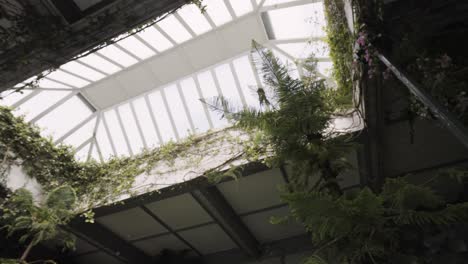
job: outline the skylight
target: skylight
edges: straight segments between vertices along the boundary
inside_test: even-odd
[[[151,26],[136,34],[136,35],[140,37],[144,40],[159,52],[162,52],[174,46],[173,45],[159,30],[158,30],[154,27]]]
[[[158,23],[157,25],[172,39],[179,44],[188,40],[192,37],[185,27],[182,25],[174,15],[170,15]]]
[[[142,138],[140,134],[138,125],[136,121],[129,103],[127,103],[118,107],[117,110],[122,120],[125,120],[125,122],[122,122],[124,129],[129,141],[131,149],[134,154],[140,153],[139,152],[144,149],[144,146]]]
[[[325,36],[324,28],[326,24],[324,14],[323,3],[319,2],[305,5],[296,6],[285,8],[268,11],[269,18],[275,39],[291,39],[298,38],[321,37]]]
[[[130,55],[114,45],[110,45],[106,47],[101,49],[96,53],[98,53],[104,56],[108,59],[124,67],[128,67],[138,62],[134,57],[130,56]]]
[[[78,61],[82,62],[102,72],[109,74],[113,74],[121,70],[121,67],[120,67],[106,59],[96,54],[90,54],[82,58],[78,59]]]
[[[241,16],[252,11],[253,9],[252,4],[250,0],[231,0],[230,3],[236,15],[237,16]]]
[[[105,75],[99,72],[76,61],[71,61],[61,66],[60,68],[76,75],[78,75],[92,81],[97,81],[105,77]]]
[[[116,154],[120,156],[125,156],[130,154],[126,139],[122,130],[121,123],[115,109],[108,111],[104,113],[104,122],[107,126],[110,132],[110,137],[113,144],[115,148]]]
[[[193,31],[198,35],[206,32],[210,30],[212,28],[211,27],[208,21],[205,17],[200,11],[198,7],[197,8],[194,4],[190,4],[183,7],[179,10],[177,11],[180,16]]]
[[[57,70],[47,75],[47,78],[51,79],[57,82],[60,82],[65,84],[76,88],[80,88],[90,84],[91,83],[81,78],[77,77],[73,75],[60,70]]]
[[[119,41],[118,45],[125,49],[137,57],[141,59],[145,59],[150,57],[156,54],[153,50],[149,48],[143,43],[135,37],[134,36],[130,36],[126,38]]]
[[[75,126],[88,117],[93,113],[91,109],[77,96],[73,96],[65,102],[46,115],[42,118],[37,121],[37,123],[43,130],[43,134],[55,138],[59,138]],[[73,113],[73,118],[70,118],[70,113]]]
[[[204,0],[208,10],[204,14],[193,4],[185,6],[161,21],[131,36],[125,35],[116,37],[119,41],[100,50],[65,64],[38,82],[38,90],[26,89],[22,94],[14,93],[1,100],[0,104],[17,107],[14,115],[25,115],[25,120],[36,124],[43,129],[42,135],[50,135],[58,143],[70,144],[77,149],[77,157],[85,161],[89,155],[95,160],[106,160],[115,155],[124,156],[135,154],[146,148],[152,148],[169,141],[182,139],[193,133],[201,133],[230,125],[221,113],[212,111],[199,99],[203,99],[210,103],[216,97],[223,95],[236,107],[248,106],[259,108],[257,88],[263,86],[261,76],[257,73],[248,54],[251,39],[249,33],[255,32],[255,40],[272,50],[279,59],[290,66],[292,75],[298,79],[302,73],[300,61],[313,53],[318,60],[318,70],[325,76],[330,76],[332,64],[329,58],[329,48],[325,41],[323,3],[315,0]]]
[[[219,26],[228,22],[232,20],[232,17],[229,12],[226,6],[222,0],[203,0],[203,4],[207,6],[207,11],[206,11],[209,16],[213,21],[216,26]]]

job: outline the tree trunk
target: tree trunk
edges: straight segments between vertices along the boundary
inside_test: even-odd
[[[24,252],[23,253],[20,259],[20,263],[26,262],[25,261],[30,252],[33,247],[33,241],[31,241]]]

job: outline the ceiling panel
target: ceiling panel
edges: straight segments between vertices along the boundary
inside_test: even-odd
[[[227,26],[221,31],[219,31],[221,37],[225,40],[226,44],[226,50],[230,52],[228,57],[231,57],[246,51],[250,50],[251,46],[252,40],[255,40],[260,43],[264,43],[267,39],[266,34],[263,27],[259,22],[256,14],[252,14],[242,18],[232,24]]]
[[[243,217],[242,219],[249,229],[260,242],[263,243],[274,241],[295,236],[300,235],[305,233],[305,228],[300,224],[294,221],[283,224],[277,224],[275,225],[270,223],[271,217],[283,217],[289,215],[289,209],[290,208],[286,207],[281,208],[264,212]]]
[[[285,183],[282,178],[281,171],[278,169],[273,169],[242,178],[236,181],[225,182],[218,185],[218,188],[234,209],[239,214],[241,214],[269,207],[284,203],[280,199],[280,193],[278,188]]]
[[[157,78],[156,79],[153,72],[143,65],[140,67],[132,68],[126,71],[123,71],[122,74],[117,75],[116,78],[129,97],[134,97],[154,88],[158,87],[160,83]]]
[[[195,41],[187,43],[184,47],[185,52],[190,60],[190,62],[194,67],[198,69],[202,69],[207,67],[213,64],[213,62],[217,62],[223,59],[223,48],[226,44],[215,34],[206,34],[201,36]],[[200,50],[209,50],[209,52],[200,52]]]
[[[183,228],[213,221],[211,217],[206,212],[189,194],[184,194],[179,196],[152,203],[147,205],[147,208],[153,212],[172,228],[175,229],[179,229]]]
[[[176,251],[183,250],[190,250],[190,248],[186,245],[179,239],[174,235],[170,234],[156,237],[151,239],[144,240],[133,243],[136,247],[140,249],[150,256],[154,256],[160,253],[163,249],[167,249]]]
[[[109,78],[102,81],[92,85],[86,88],[82,93],[93,105],[101,109],[107,108],[113,105],[117,102],[125,101],[128,97],[126,92],[122,87],[114,78]]]
[[[214,224],[212,225],[206,226],[181,232],[179,234],[192,245],[203,254],[208,254],[227,250],[232,249],[237,247],[234,243],[222,229],[218,225]]]
[[[139,208],[134,208],[129,210],[128,210],[98,218],[97,221],[121,237],[127,240],[133,240],[148,236],[155,235],[167,232],[167,230],[157,222],[150,216],[145,212]]]
[[[181,77],[188,75],[193,71],[189,64],[187,59],[184,55],[180,53],[180,49],[177,48],[162,54],[147,62],[153,73],[161,82],[162,84],[166,84],[175,80]]]
[[[83,255],[74,259],[76,263],[83,264],[92,264],[96,263],[103,264],[118,264],[125,263],[114,257],[109,255],[103,252],[98,252],[96,253]]]

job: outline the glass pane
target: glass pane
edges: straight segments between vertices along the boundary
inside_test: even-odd
[[[91,159],[99,162],[100,161],[101,161],[99,154],[97,150],[97,148],[96,144],[94,144],[92,149],[91,152]]]
[[[237,16],[240,16],[252,11],[253,9],[252,5],[250,0],[230,0],[231,6],[233,7],[234,11]]]
[[[21,115],[25,115],[25,120],[28,122],[48,108],[59,101],[61,99],[70,94],[70,92],[64,91],[43,91],[28,100],[17,108],[17,114]]]
[[[250,63],[248,56],[244,56],[233,61],[234,67],[240,83],[241,89],[243,93],[246,100],[247,105],[250,107],[260,108],[258,96],[257,91],[258,88],[255,77],[254,72]]]
[[[314,41],[309,43],[303,42],[305,43],[298,43],[278,44],[277,46],[284,51],[294,57],[299,59],[303,59],[313,55],[314,57],[319,58],[329,57],[329,48],[325,41]]]
[[[189,78],[180,82],[182,93],[184,97],[196,130],[198,133],[206,131],[210,129],[207,117],[204,108],[203,104],[200,100],[201,97],[198,92],[193,78]]]
[[[142,129],[143,135],[147,144],[148,148],[153,148],[159,145],[159,142],[156,129],[155,128],[145,99],[142,97],[133,101],[133,103],[138,120]]]
[[[156,120],[163,142],[167,142],[171,140],[175,140],[175,137],[170,119],[162,98],[161,94],[162,93],[158,90],[148,95],[152,110]]]
[[[128,156],[129,152],[123,132],[119,123],[117,115],[114,109],[108,111],[104,114],[112,140],[113,143],[118,156]]]
[[[76,153],[75,154],[75,158],[79,160],[80,161],[85,162],[87,160],[91,144],[92,143],[89,143],[81,149]]]
[[[133,154],[136,154],[140,152],[144,147],[141,137],[138,130],[137,124],[134,117],[130,107],[129,103],[124,104],[118,107],[119,114],[120,114],[125,131],[131,147]]]
[[[106,60],[95,54],[90,54],[82,58],[78,59],[79,61],[95,68],[103,72],[108,74],[112,74],[117,72],[121,70],[121,68],[115,64],[112,63]]]
[[[299,1],[297,0],[266,0],[264,4],[264,6],[269,6],[279,4],[285,3]]]
[[[227,8],[222,0],[203,0],[203,4],[207,6],[207,7],[206,11],[213,21],[217,26],[224,24],[232,20],[232,18]]]
[[[180,43],[184,42],[190,39],[191,37],[190,33],[186,30],[184,26],[177,20],[177,18],[172,15],[171,15],[156,24],[169,35],[175,42]]]
[[[140,37],[153,47],[160,52],[161,52],[170,48],[174,45],[155,28],[151,26],[136,34]]]
[[[98,81],[106,76],[101,73],[96,71],[75,61],[71,61],[59,67],[61,68],[68,71],[80,76],[82,76],[87,79],[94,81]]]
[[[180,138],[187,137],[190,133],[191,129],[190,124],[185,112],[184,106],[182,102],[181,98],[176,85],[170,85],[172,86],[165,87],[164,90],[171,114],[173,118],[175,124]]]
[[[105,128],[104,123],[101,119],[101,121],[97,130],[96,137],[97,142],[104,160],[106,160],[110,158],[110,157],[114,155],[111,144],[107,135],[106,129]]]
[[[209,24],[207,20],[201,12],[200,9],[193,4],[189,4],[191,5],[186,5],[179,10],[178,13],[196,34],[201,34],[211,30],[211,26]]]
[[[63,142],[68,145],[73,145],[71,146],[77,147],[87,140],[93,136],[93,134],[96,124],[96,118],[93,118],[76,131],[66,138],[65,138]]]
[[[125,67],[128,67],[138,62],[137,61],[137,60],[115,46],[111,45],[106,47],[99,50],[98,53],[115,62]]]
[[[46,78],[42,78],[37,82],[37,86],[41,88],[45,88],[60,89],[60,88],[63,89],[63,88],[67,89],[71,89],[73,87],[63,84],[50,80]]]
[[[60,70],[57,70],[47,75],[47,78],[67,84],[74,87],[80,88],[90,84],[89,82],[80,78],[79,78],[67,73]]]
[[[210,71],[206,71],[197,75],[202,93],[202,98],[208,102],[209,104],[213,101],[212,100],[219,96],[219,94],[216,88],[216,86]],[[228,123],[222,116],[223,114],[217,111],[212,111],[212,109],[209,110],[212,122],[214,127],[221,127],[227,125]]]
[[[145,59],[150,57],[156,54],[154,51],[149,48],[139,40],[132,36],[130,36],[126,38],[119,41],[118,44],[129,52],[141,59]]]
[[[0,94],[0,104],[6,106],[11,106],[20,100],[29,95],[32,91],[33,90],[23,90],[20,92],[15,92],[11,90],[8,90],[1,93]]]
[[[278,39],[303,38],[325,36],[324,26],[326,25],[324,16],[323,3],[319,2],[300,6],[297,6],[269,11],[268,13],[275,38]]]
[[[78,96],[74,96],[68,100],[43,117],[36,122],[43,130],[43,135],[51,136],[56,139],[60,137],[74,127],[91,115],[93,114],[91,110]]]
[[[235,80],[232,74],[230,66],[228,64],[224,64],[217,67],[216,66],[215,71],[223,96],[230,102],[232,106],[239,108],[243,108],[242,102],[239,95]]]
[[[330,77],[332,72],[333,67],[333,63],[331,62],[318,62],[317,65],[317,70],[321,73],[327,77]]]

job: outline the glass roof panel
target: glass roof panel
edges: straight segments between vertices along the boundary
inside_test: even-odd
[[[106,123],[110,132],[110,135],[116,151],[118,156],[125,156],[129,155],[129,150],[127,146],[125,138],[118,119],[115,109],[113,109],[104,113],[104,118],[105,116]]]
[[[220,95],[216,87],[214,80],[210,71],[206,71],[197,75],[198,81],[199,81],[202,94],[202,98],[206,100],[210,104],[212,100]],[[210,110],[209,112],[213,123],[213,126],[217,128],[222,127],[228,124],[228,122],[223,118],[221,113],[215,112]]]
[[[232,105],[241,108],[243,107],[242,103],[235,80],[230,68],[229,64],[224,64],[215,68],[215,73],[217,77],[220,87],[222,95],[231,102]]]
[[[121,105],[118,107],[118,111],[121,117],[124,128],[125,131],[129,141],[133,154],[136,154],[142,151],[144,148],[143,142],[139,133],[137,124],[134,117],[129,103],[128,103]]]
[[[317,66],[318,71],[327,77],[330,77],[332,72],[333,67],[333,63],[331,62],[319,62],[318,61]]]
[[[250,0],[230,0],[230,3],[234,11],[237,16],[241,16],[253,10],[252,4]]]
[[[257,92],[258,87],[252,67],[247,55],[233,61],[234,67],[240,83],[241,89],[243,93],[246,100],[247,105],[251,107],[260,108]]]
[[[81,145],[84,142],[93,136],[94,131],[96,124],[96,118],[93,118],[76,131],[66,138],[64,139],[63,143],[77,147]]]
[[[70,92],[64,91],[42,91],[25,102],[18,107],[16,113],[19,115],[25,115],[25,120],[29,122],[29,121],[33,119],[45,110],[57,102],[61,99],[70,94]]]
[[[61,83],[56,82],[46,78],[44,78],[37,81],[37,87],[42,88],[51,89],[71,89],[73,88],[69,86]]]
[[[313,41],[311,42],[296,43],[278,44],[277,46],[284,51],[294,57],[299,59],[303,59],[308,57],[313,54],[316,58],[320,58],[329,57],[329,47],[325,41]]]
[[[111,60],[124,67],[128,67],[138,62],[135,58],[132,57],[122,50],[118,48],[114,45],[110,45],[108,46],[103,48],[98,51],[97,52],[102,55]]]
[[[112,156],[114,156],[114,154],[111,143],[109,139],[106,131],[104,122],[101,121],[98,127],[96,134],[96,140],[104,160],[108,159]]]
[[[141,97],[133,101],[133,103],[139,124],[140,124],[144,138],[148,148],[152,148],[158,146],[159,142],[156,129],[155,129],[146,101],[144,97]]]
[[[93,113],[91,109],[77,96],[73,96],[65,102],[43,117],[36,122],[43,130],[43,135],[51,136],[56,139],[59,138],[75,126],[77,125],[88,117]]]
[[[323,3],[320,2],[310,4],[272,10],[267,12],[275,38],[277,39],[281,39],[304,38],[325,36],[324,28],[326,24],[324,14]]]
[[[196,34],[201,34],[206,32],[210,30],[212,28],[211,27],[207,20],[201,12],[199,8],[193,4],[191,4],[183,7],[179,10],[177,12]]]
[[[91,143],[89,143],[77,152],[75,154],[76,159],[78,159],[80,161],[85,162],[88,158],[89,151],[90,149]]]
[[[193,78],[188,78],[180,81],[181,90],[184,97],[196,130],[197,133],[204,132],[210,129],[210,128],[203,104],[200,100],[201,96],[198,92],[196,85]]]
[[[192,37],[185,27],[180,23],[174,15],[169,15],[164,19],[157,24],[162,30],[172,38],[175,42],[179,43],[179,44],[188,40]]]
[[[92,150],[91,149],[91,154],[90,158],[93,160],[97,161],[101,161],[97,148],[96,144],[94,144]]]
[[[67,84],[74,87],[80,88],[90,84],[91,83],[87,81],[70,74],[60,70],[57,70],[47,75],[47,78]]]
[[[169,110],[176,126],[178,133],[180,138],[183,138],[189,135],[191,130],[190,124],[185,112],[183,103],[181,99],[181,95],[180,95],[176,85],[171,85],[164,88],[164,92],[166,96],[166,98],[169,103]]]
[[[174,46],[173,45],[161,32],[154,27],[152,26],[149,27],[136,34],[137,35],[147,42],[147,43],[160,52],[164,51]]]
[[[118,44],[129,52],[141,59],[145,59],[150,57],[156,54],[154,51],[149,48],[134,36],[130,36],[119,41]]]
[[[0,94],[0,104],[3,105],[7,106],[11,106],[25,97],[32,93],[32,90],[23,90],[20,92],[14,92],[9,90],[1,93]]]
[[[156,91],[148,95],[152,110],[162,138],[163,142],[167,142],[171,140],[175,140],[175,137],[171,122],[160,91],[156,89]]]
[[[75,61],[71,61],[61,66],[60,67],[60,68],[75,74],[83,77],[92,81],[97,81],[105,77],[105,75],[86,66],[82,64]]]
[[[299,1],[297,0],[266,0],[264,4],[264,6],[269,6],[274,5],[281,4],[285,3]]]
[[[90,54],[77,60],[95,68],[103,72],[108,74],[112,74],[122,70],[122,68],[113,63],[112,63],[105,59],[95,54]]]
[[[203,0],[203,4],[207,6],[206,11],[209,16],[217,26],[219,26],[228,22],[232,20],[232,18],[226,6],[222,0]]]

